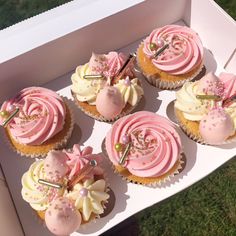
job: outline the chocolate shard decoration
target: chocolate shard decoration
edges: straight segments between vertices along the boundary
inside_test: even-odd
[[[97,165],[97,161],[95,160],[91,160],[80,170],[79,175],[78,175],[71,180],[69,181],[68,186],[68,190],[71,190],[74,186],[77,183],[81,180],[93,170]]]

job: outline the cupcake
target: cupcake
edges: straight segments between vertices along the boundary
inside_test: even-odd
[[[210,72],[198,81],[185,83],[181,89],[176,92],[175,113],[180,126],[187,135],[192,139],[202,144],[219,145],[234,141],[236,137],[236,76],[232,74],[222,73],[217,77],[214,73]]]
[[[22,177],[22,197],[37,213],[40,218],[44,220],[48,229],[55,235],[68,235],[79,229],[80,225],[93,220],[103,213],[105,207],[104,205],[109,197],[107,190],[107,185],[104,176],[104,170],[99,166],[103,158],[98,154],[92,154],[92,147],[85,147],[82,151],[80,146],[77,143],[72,150],[54,151],[56,150],[50,151],[45,159],[36,161],[31,165],[29,169]]]
[[[123,53],[111,52],[107,54],[98,55],[93,53],[89,62],[84,65],[77,67],[75,72],[72,76],[72,93],[75,102],[79,108],[92,118],[102,121],[111,122],[131,112],[137,105],[143,95],[143,90],[140,81],[134,76],[133,67],[134,56],[130,56],[128,59]]]
[[[196,78],[203,69],[203,46],[198,34],[191,29],[185,26],[173,25],[166,25],[166,26],[153,30],[149,36],[141,43],[137,51],[137,62],[142,72],[150,84],[162,89],[174,89],[181,86],[186,82]]]
[[[145,185],[155,186],[165,181],[175,174],[177,174],[181,168],[182,163],[181,158],[182,147],[180,138],[172,123],[167,119],[154,113],[145,111],[141,111],[121,118],[115,122],[106,136],[105,146],[107,154],[115,169],[121,176],[128,181]]]
[[[72,133],[73,127],[73,118],[72,113],[68,106],[65,102],[63,98],[53,91],[40,87],[30,87],[22,90],[14,97],[4,102],[1,107],[0,114],[0,123],[5,128],[6,134],[12,148],[20,154],[23,155],[33,157],[44,156],[51,150],[60,148],[66,144]]]

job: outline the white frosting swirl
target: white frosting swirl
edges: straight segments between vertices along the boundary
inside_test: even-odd
[[[207,114],[212,101],[206,100],[201,100],[195,97],[200,94],[198,88],[198,81],[195,82],[186,82],[180,90],[176,92],[176,99],[175,106],[178,110],[182,111],[185,118],[189,120],[196,121],[200,121],[205,114]]]
[[[75,201],[75,206],[82,214],[84,221],[88,221],[92,213],[94,213],[97,215],[101,214],[104,212],[104,208],[102,204],[105,201],[109,198],[109,196],[105,191],[106,187],[105,184],[105,180],[101,179],[94,182],[94,180],[92,179],[88,179],[82,184],[83,183],[78,183],[74,186],[73,191],[67,194],[66,197],[67,197],[72,200]],[[82,194],[82,190],[84,194]]]
[[[92,73],[88,63],[85,64],[85,65],[77,67],[75,72],[72,76],[71,78],[72,82],[72,90],[75,94],[77,99],[81,102],[87,102],[91,105],[95,105],[97,94],[104,85],[106,80],[102,79],[84,79],[84,75],[91,75]]]
[[[135,106],[139,100],[142,95],[143,95],[143,91],[142,87],[138,85],[138,80],[139,79],[135,78],[130,81],[128,77],[125,79],[119,80],[117,84],[114,85],[120,92],[125,103],[125,104],[128,103],[132,106]]]
[[[32,208],[38,211],[42,211],[47,209],[50,202],[57,197],[62,195],[63,194],[63,190],[58,190],[54,188],[38,183],[38,179],[46,179],[46,177],[44,169],[44,160],[41,160],[34,162],[30,167],[28,171],[22,176],[22,189],[21,193],[24,200],[30,204]]]

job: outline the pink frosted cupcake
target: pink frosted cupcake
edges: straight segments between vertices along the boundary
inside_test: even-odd
[[[105,145],[108,156],[114,166],[115,170],[127,180],[133,182],[145,185],[155,185],[160,183],[177,173],[181,167],[181,157],[182,147],[180,138],[172,123],[165,118],[154,113],[145,111],[141,111],[121,118],[115,122],[106,137]]]
[[[176,94],[175,113],[181,127],[189,137],[198,142],[211,145],[220,145],[226,143],[231,142],[236,140],[236,76],[232,74],[222,73],[218,77],[211,72],[198,81],[186,83]]]
[[[88,115],[100,121],[113,121],[126,114],[130,113],[137,105],[143,95],[143,90],[139,81],[135,76],[133,70],[133,65],[134,57],[130,56],[128,59],[123,53],[111,52],[110,53],[101,55],[93,54],[89,62],[84,65],[77,67],[75,72],[72,76],[72,93],[75,101],[79,108]]]
[[[72,113],[62,97],[61,98],[55,91],[40,87],[30,87],[22,90],[14,97],[4,102],[0,111],[0,124],[4,127],[12,148],[22,155],[33,157],[41,156],[45,156],[50,150],[59,148],[65,145],[71,135],[73,128],[73,118]]]
[[[142,72],[148,81],[148,82],[157,87],[163,89],[174,89],[181,86],[186,82],[196,78],[199,73],[203,70],[203,46],[198,34],[191,29],[185,26],[173,25],[166,25],[166,26],[153,30],[151,33],[140,45],[137,52],[137,58],[138,64]]]
[[[39,217],[45,221],[46,225],[51,232],[56,235],[68,235],[79,229],[80,225],[90,221],[96,218],[104,212],[104,205],[109,197],[107,190],[107,185],[104,176],[104,172],[100,165],[103,157],[98,154],[92,154],[92,147],[85,147],[83,150],[77,143],[72,150],[55,151],[51,151],[44,160],[38,160],[32,164],[27,172],[22,177],[22,191],[21,193],[24,200],[29,203],[32,208],[36,211]]]

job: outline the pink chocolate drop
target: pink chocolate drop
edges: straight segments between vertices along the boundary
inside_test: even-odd
[[[96,107],[99,113],[107,119],[112,119],[116,117],[116,116],[120,114],[124,106],[124,102],[121,94],[117,88],[110,86],[106,86],[101,90],[97,96],[96,103]]]
[[[45,173],[48,179],[55,181],[56,181],[64,177],[67,173],[69,168],[67,164],[66,163],[67,159],[67,155],[63,152],[62,151],[58,151],[52,150],[54,151],[49,152],[46,158],[45,157],[44,165]]]
[[[198,92],[203,93],[209,95],[215,95],[215,91],[217,90],[217,84],[219,83],[219,79],[217,77],[213,72],[209,72],[209,73],[205,75],[205,76],[200,79],[198,86]]]
[[[233,132],[234,130],[234,126],[233,121],[229,115],[222,109],[213,109],[215,110],[211,110],[208,114],[203,117],[200,123],[199,130],[200,128],[200,133],[202,137],[206,142],[207,143],[213,145],[219,145],[223,143]]]
[[[79,212],[70,201],[70,200],[64,197],[61,197],[52,202],[52,203],[46,211],[45,216],[45,222],[48,229],[54,234],[60,236],[64,236],[69,235],[78,229],[81,223],[81,216]]]

